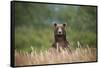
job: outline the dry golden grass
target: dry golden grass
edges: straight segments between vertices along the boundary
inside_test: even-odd
[[[61,52],[59,52],[53,49],[52,48],[46,51],[42,51],[38,53],[34,50],[30,53],[25,52],[24,54],[24,52],[20,52],[19,54],[19,52],[15,52],[15,64],[16,66],[31,65],[46,64],[50,64],[61,63],[65,63],[80,62],[95,61],[96,61],[96,48],[92,48],[86,47],[88,48],[77,48],[74,50],[72,50],[72,53],[68,53],[67,50],[61,50]]]

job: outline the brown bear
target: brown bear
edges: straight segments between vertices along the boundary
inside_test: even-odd
[[[69,47],[69,43],[66,38],[66,32],[65,28],[66,24],[56,24],[55,22],[54,27],[54,42],[52,46],[54,48],[58,50],[59,52],[61,48],[62,49],[65,50],[66,49],[71,52],[70,48]]]

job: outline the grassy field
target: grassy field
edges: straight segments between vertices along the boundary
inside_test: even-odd
[[[77,49],[72,50],[72,53],[68,53],[68,51],[66,50],[61,50],[61,52],[56,51],[56,50],[51,48],[45,51],[42,51],[42,50],[39,52],[37,52],[37,51],[33,49],[31,53],[25,52],[17,52],[16,50],[15,55],[15,64],[16,66],[31,65],[46,64],[52,64],[61,63],[65,63],[80,62],[85,62],[92,61],[96,61],[96,48],[89,48],[91,47],[82,48],[78,47],[80,48],[75,48]]]
[[[51,48],[51,46],[54,41],[54,33],[53,24],[45,27],[42,26],[40,27],[36,26],[38,27],[36,28],[32,26],[26,27],[27,26],[18,27],[16,28],[15,33],[15,49],[18,51],[22,50],[20,51],[30,52],[32,51],[31,47],[32,47],[39,50],[43,49],[44,50],[48,50],[46,49]],[[73,48],[77,48],[77,41],[79,41],[82,46],[82,47],[86,47],[87,43],[89,46],[90,47],[96,47],[96,33],[95,33],[88,31],[82,31],[84,32],[80,31],[77,31],[73,30],[70,28],[66,28],[66,33],[67,39],[70,43],[71,44],[70,47]]]
[[[53,33],[53,29],[52,29],[49,27],[43,28],[42,27],[37,29],[32,27],[18,27],[16,28],[15,37],[15,66],[32,65],[45,64],[49,64],[64,63],[81,62],[96,61],[96,34],[91,32],[79,32],[75,31],[77,32],[70,30],[72,29],[68,29],[67,38],[70,44],[70,47],[72,51],[72,54],[68,53],[67,50],[63,51],[62,49],[61,52],[57,52],[56,50],[52,49],[52,47],[51,46],[54,40]],[[42,32],[41,30],[42,29]]]

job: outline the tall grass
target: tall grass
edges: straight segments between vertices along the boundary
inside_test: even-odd
[[[16,66],[31,65],[46,64],[52,64],[61,63],[65,63],[80,62],[85,62],[92,61],[96,61],[96,48],[91,48],[87,46],[86,48],[81,48],[79,44],[78,42],[78,48],[72,50],[72,53],[70,53],[66,50],[61,50],[61,52],[59,52],[56,50],[52,48],[49,49],[44,51],[42,50],[39,52],[37,52],[34,48],[31,53],[25,52],[17,52],[16,50],[15,55],[15,64]]]

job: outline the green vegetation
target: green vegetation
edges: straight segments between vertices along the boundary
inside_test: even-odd
[[[51,47],[52,44],[54,40],[53,31],[53,23],[66,23],[67,25],[66,29],[67,33],[67,38],[71,44],[72,49],[73,48],[77,47],[77,41],[79,41],[82,46],[82,47],[86,47],[86,45],[89,45],[91,47],[96,47],[96,9],[98,9],[94,6],[80,6],[64,5],[46,4],[29,3],[15,2],[15,49],[18,51],[25,51],[32,52],[32,48],[34,48],[39,51],[40,49],[45,50]]]

